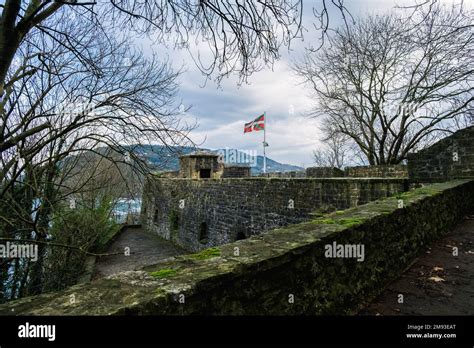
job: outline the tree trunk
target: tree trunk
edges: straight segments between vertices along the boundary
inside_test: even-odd
[[[28,287],[28,295],[36,295],[41,293],[43,289],[43,279],[44,275],[43,273],[44,259],[46,250],[46,246],[43,244],[38,244],[38,256],[37,261],[33,263],[33,266],[31,270],[30,277],[30,281]],[[44,241],[47,239],[42,236],[38,233],[36,240],[39,241]]]

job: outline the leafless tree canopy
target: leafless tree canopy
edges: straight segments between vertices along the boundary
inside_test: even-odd
[[[335,135],[325,140],[324,147],[314,150],[313,155],[314,163],[319,167],[334,167],[340,169],[344,168],[348,160],[347,158],[348,152],[347,146],[347,142],[341,134],[335,134]]]
[[[6,0],[0,20],[0,81],[4,80],[17,49],[28,33],[34,28],[45,33],[71,50],[76,52],[78,59],[82,59],[80,50],[76,50],[75,40],[79,37],[61,31],[57,26],[58,21],[48,22],[44,20],[58,14],[68,14],[62,19],[68,21],[91,22],[110,36],[126,28],[135,32],[149,35],[159,42],[173,43],[177,46],[187,48],[193,41],[208,44],[213,56],[208,66],[199,63],[200,55],[194,56],[204,73],[209,74],[218,69],[223,77],[236,70],[244,77],[259,68],[257,59],[261,59],[266,64],[278,57],[278,49],[281,44],[286,44],[299,33],[302,2],[297,0],[259,1],[197,1],[193,0],[121,1],[113,0],[105,2],[85,1],[32,1]]]
[[[340,169],[350,166],[364,165],[366,164],[366,160],[358,148],[350,139],[347,135],[339,132],[334,132],[329,129],[323,129],[324,134],[326,135],[322,140],[322,145],[313,151],[313,160],[315,165],[319,167],[334,167]]]
[[[472,112],[474,63],[473,14],[459,5],[448,8],[427,1],[428,6],[419,5],[411,15],[391,15],[373,16],[357,20],[356,24],[341,28],[330,36],[330,43],[318,52],[309,52],[303,62],[296,64],[296,70],[314,91],[317,106],[311,115],[323,117],[323,127],[331,133],[340,133],[350,138],[359,148],[370,164],[395,164],[406,158],[407,153],[428,143],[442,132],[451,130]]]
[[[345,19],[351,16],[344,5],[344,0],[318,0],[311,4],[298,0],[259,0],[253,1],[231,0],[112,0],[101,2],[84,0],[74,1],[37,1],[5,0],[0,19],[0,82],[5,83],[4,79],[17,49],[28,33],[35,28],[58,40],[66,47],[74,51],[77,37],[66,35],[53,23],[44,21],[59,13],[68,13],[67,21],[92,22],[110,35],[118,31],[128,30],[136,33],[149,35],[159,42],[190,49],[193,44],[204,44],[210,50],[194,52],[193,58],[203,73],[209,76],[218,70],[218,79],[237,71],[243,81],[252,73],[279,58],[279,49],[281,45],[288,45],[292,39],[301,35],[303,6],[314,6],[313,11],[318,23],[316,26],[324,37],[329,27],[329,8],[333,7]],[[211,59],[201,60],[202,54],[211,53]],[[81,59],[81,52],[77,51],[77,56]]]

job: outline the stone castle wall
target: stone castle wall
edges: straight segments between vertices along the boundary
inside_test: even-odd
[[[243,177],[250,177],[250,167],[246,166],[225,166],[222,174],[222,178]]]
[[[350,167],[343,171],[335,168],[317,167],[307,169],[305,178],[297,177],[305,172],[283,173],[291,177],[272,177],[276,173],[264,174],[270,177],[238,177],[248,175],[248,168],[234,168],[228,171],[230,178],[221,178],[222,171],[218,165],[216,156],[182,158],[182,175],[189,172],[193,175],[178,179],[171,179],[151,177],[148,181],[144,194],[142,220],[147,229],[189,250],[196,251],[250,237],[271,229],[307,220],[314,214],[353,207],[408,190],[410,183],[415,183],[446,180],[453,177],[474,177],[474,127],[470,127],[442,140],[431,147],[409,157],[409,179],[406,165],[387,165],[356,167]],[[197,179],[201,168],[213,168],[212,179]],[[458,156],[458,161],[453,161],[453,152]]]
[[[386,197],[407,190],[408,182],[403,179],[350,179],[346,178],[316,179],[243,178],[194,180],[190,179],[168,179],[151,177],[145,187],[142,211],[142,224],[149,230],[189,250],[196,251],[209,247],[227,243],[261,233],[270,229],[307,220],[315,213],[345,209]]]
[[[333,167],[307,167],[305,173],[307,178],[308,177],[317,178],[338,177],[344,177],[344,171],[340,169]]]
[[[306,177],[319,178],[344,177],[365,178],[371,177],[374,178],[408,178],[408,173],[407,166],[403,165],[374,165],[372,166],[363,166],[347,167],[343,170],[333,167],[308,167],[306,170]]]
[[[274,178],[303,178],[306,176],[304,171],[289,171],[285,172],[275,172],[265,173],[261,173],[258,175],[259,177]]]
[[[390,178],[390,177],[407,178],[408,176],[408,171],[406,165],[375,165],[371,166],[367,166],[345,167],[345,177],[375,177]]]
[[[427,149],[408,155],[408,168],[410,179],[424,182],[431,181],[444,181],[455,178],[474,178],[474,125],[456,132],[452,135],[441,140]]]

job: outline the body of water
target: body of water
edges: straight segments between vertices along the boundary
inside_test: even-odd
[[[134,199],[122,198],[118,199],[114,206],[112,213],[113,219],[118,223],[125,223],[127,222],[133,224],[138,223],[138,218],[140,214],[142,201],[139,199]]]

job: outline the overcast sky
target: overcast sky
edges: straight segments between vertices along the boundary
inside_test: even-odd
[[[223,80],[220,87],[210,80],[203,88],[204,79],[186,51],[169,51],[168,53],[176,69],[184,65],[187,69],[180,78],[180,90],[179,97],[185,105],[192,106],[185,118],[198,121],[199,126],[192,134],[192,139],[203,147],[214,149],[227,147],[245,150],[255,150],[261,155],[263,136],[262,132],[243,133],[244,123],[252,120],[265,111],[267,115],[266,134],[268,145],[267,156],[277,161],[306,167],[312,165],[312,151],[318,148],[320,135],[317,126],[317,121],[304,116],[314,102],[310,97],[311,91],[305,87],[291,69],[291,62],[302,57],[305,47],[318,35],[314,32],[305,33],[305,41],[292,42],[292,52],[282,51],[283,57],[270,68],[254,74],[249,79],[249,83],[238,87],[236,77]],[[355,16],[361,16],[368,13],[377,13],[391,10],[394,6],[414,2],[402,0],[345,0],[346,7]],[[305,9],[304,26],[309,27],[314,18],[311,14],[312,7],[319,2],[305,0]],[[335,27],[341,24],[340,12],[330,8],[330,26]]]

